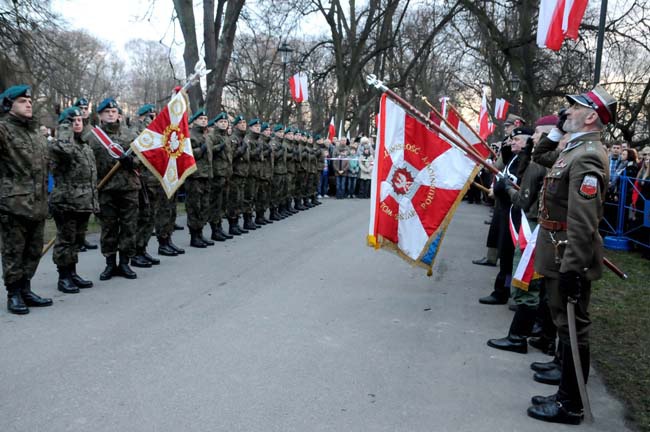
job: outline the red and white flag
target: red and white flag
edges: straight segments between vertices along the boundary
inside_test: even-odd
[[[190,174],[197,170],[196,163],[193,155],[188,124],[188,110],[189,104],[186,92],[182,90],[173,95],[171,100],[131,145],[131,147],[140,160],[159,180],[168,198],[172,196]]]
[[[513,275],[511,282],[512,286],[527,291],[532,280],[542,277],[534,271],[534,266],[536,245],[539,229],[539,224],[530,235],[527,242],[518,265]],[[522,226],[524,223],[528,224],[528,220],[522,219]]]
[[[328,140],[334,140],[332,139],[336,137],[336,130],[335,126],[334,117],[332,117],[329,125],[328,134]]]
[[[589,0],[541,0],[540,4],[537,39],[537,45],[541,48],[548,48],[555,51],[560,50],[563,42],[567,37],[577,41],[579,27],[584,15]]]
[[[302,72],[298,72],[289,78],[289,84],[293,100],[297,103],[305,102],[308,101],[308,79],[306,74]]]
[[[371,247],[395,249],[400,256],[413,264],[426,268],[430,271],[449,223],[470,182],[478,170],[475,163],[454,147],[443,137],[430,130],[384,94],[380,103],[378,142],[373,174],[368,242]]]
[[[498,120],[505,120],[507,117],[508,110],[510,105],[509,102],[502,98],[497,98],[495,104],[495,118]]]
[[[484,88],[483,90],[482,99],[480,111],[479,116],[479,127],[478,131],[481,138],[485,140],[492,133],[494,129],[494,125],[490,122],[489,118],[487,102],[487,98],[486,93]]]

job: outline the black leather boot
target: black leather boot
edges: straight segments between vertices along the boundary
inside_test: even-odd
[[[200,248],[206,248],[207,246],[200,238],[196,230],[190,229],[190,234],[191,238],[190,245],[191,247]]]
[[[540,420],[547,422],[574,425],[579,425],[582,421],[584,417],[583,410],[581,409],[577,410],[574,408],[569,407],[557,400],[555,401],[529,407],[527,411],[528,416]]]
[[[535,362],[531,363],[530,367],[533,371],[538,372],[543,372],[548,371],[554,369],[559,369],[561,366],[559,355],[555,355],[551,361],[547,362]]]
[[[233,236],[239,236],[242,234],[238,228],[238,223],[236,218],[229,218],[229,234]]]
[[[507,279],[507,275],[503,275],[500,271],[495,279],[493,291],[489,296],[483,297],[479,299],[479,303],[484,304],[492,305],[496,305],[507,304],[509,297],[509,288],[506,284]]]
[[[146,247],[141,251],[142,256],[153,265],[158,265],[160,264],[160,260],[156,258],[147,253]]]
[[[100,280],[104,281],[112,278],[115,274],[117,267],[116,259],[116,255],[110,255],[106,257],[106,266],[104,270],[100,275]]]
[[[32,292],[31,287],[31,281],[27,279],[23,278],[22,281],[21,295],[24,302],[28,307],[46,307],[50,306],[54,303],[51,298],[42,297]]]
[[[244,216],[244,224],[243,226],[244,230],[250,230],[248,231],[254,230],[258,227],[253,223],[252,219],[252,215],[249,213],[245,213]]]
[[[563,367],[556,367],[556,368],[541,372],[536,372],[533,377],[534,381],[550,385],[558,385],[561,383],[562,373]],[[568,366],[572,367],[572,364]]]
[[[300,198],[295,198],[294,201],[294,209],[299,211],[303,211],[308,209],[302,205],[301,200]]]
[[[227,239],[222,231],[218,228],[221,228],[215,224],[211,224],[211,240],[222,242],[226,240]]]
[[[136,279],[137,275],[129,266],[129,257],[123,256],[120,252],[119,262],[115,274],[123,277],[127,279]]]
[[[197,235],[198,234],[200,240],[208,246],[214,246],[215,243],[203,235],[203,229],[201,229],[197,231]]]
[[[311,200],[312,204],[315,206],[321,205],[323,203],[319,201],[315,195],[312,195]]]
[[[171,235],[170,236],[168,240],[168,246],[172,249],[178,254],[184,254],[185,252],[185,250],[177,246],[173,243]]]
[[[57,269],[59,276],[57,286],[58,290],[64,293],[79,293],[79,289],[74,283],[71,277],[70,271],[68,266],[59,266]]]
[[[83,278],[76,273],[76,264],[77,263],[73,264],[69,267],[71,274],[71,278],[73,282],[78,288],[85,289],[93,287],[93,282],[88,280],[83,279]]]
[[[280,221],[281,219],[278,213],[278,212],[277,208],[273,207],[274,208],[271,208],[270,216],[270,220],[273,221]]]
[[[266,218],[265,213],[265,211],[264,210],[261,214],[261,217],[263,221],[267,224],[272,224],[273,222],[270,218]],[[269,217],[271,212],[271,211],[269,208]]]
[[[509,331],[508,336],[500,339],[492,339],[488,340],[487,345],[493,348],[524,354],[527,353],[527,337],[530,333],[534,324],[535,316],[535,309],[524,305],[519,305],[517,311],[513,317]]]
[[[144,268],[150,268],[152,267],[152,263],[143,256],[143,251],[144,250],[138,249],[135,256],[131,259],[131,265],[135,267]]]
[[[267,223],[263,217],[260,212],[256,212],[256,216],[254,220],[254,223],[257,225],[262,226],[267,225]]]
[[[7,308],[10,313],[19,315],[28,314],[29,310],[22,297],[21,292],[23,281],[19,281],[14,283],[6,284],[7,294]]]
[[[158,254],[164,256],[177,256],[178,254],[176,251],[169,246],[169,239],[160,237],[158,240],[159,243]]]
[[[219,234],[222,236],[227,240],[234,238],[233,235],[231,235],[228,233],[224,231],[221,221],[217,224],[217,229]]]

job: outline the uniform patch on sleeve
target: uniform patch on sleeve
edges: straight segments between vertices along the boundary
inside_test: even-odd
[[[583,179],[580,187],[579,192],[581,196],[587,199],[592,199],[596,197],[598,192],[598,180],[596,176],[590,175],[586,175]]]

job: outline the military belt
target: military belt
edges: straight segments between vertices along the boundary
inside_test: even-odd
[[[567,231],[568,227],[567,222],[562,221],[558,221],[548,220],[540,217],[538,221],[541,226],[546,230],[555,232],[562,231]]]

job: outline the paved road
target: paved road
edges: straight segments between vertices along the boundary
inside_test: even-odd
[[[80,273],[95,278],[96,287],[75,295],[64,295],[55,290],[56,272],[48,255],[33,282],[36,292],[54,297],[55,305],[20,318],[0,310],[0,431],[276,431],[280,432],[345,431],[443,431],[502,432],[571,431],[579,429],[545,424],[525,417],[530,395],[552,393],[553,388],[533,382],[528,363],[547,358],[536,352],[524,355],[495,351],[484,344],[488,338],[504,336],[512,316],[505,306],[479,306],[477,298],[488,293],[496,270],[470,265],[469,260],[482,254],[486,228],[482,223],[488,212],[485,207],[462,205],[448,233],[432,278],[389,253],[366,248],[367,201],[327,201],[324,205],[248,235],[206,250],[189,249],[183,257],[165,258],[157,269],[138,269],[138,281],[117,280],[96,282],[104,261],[96,251],[81,254]],[[599,379],[593,375],[589,385],[597,422],[588,431],[624,431],[620,404],[607,395]],[[184,247],[189,239],[185,230],[174,235]]]

